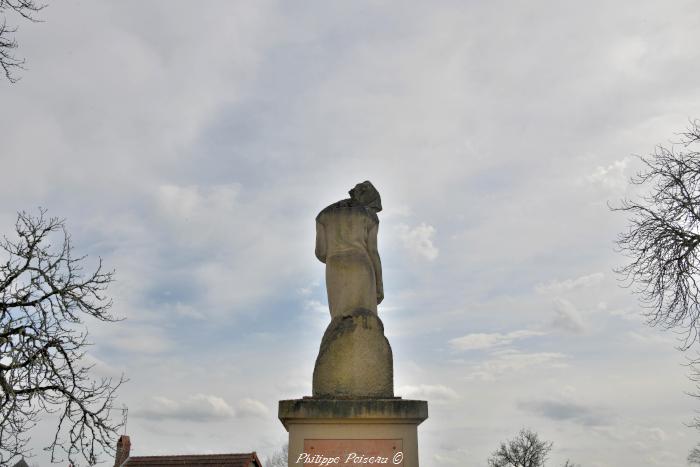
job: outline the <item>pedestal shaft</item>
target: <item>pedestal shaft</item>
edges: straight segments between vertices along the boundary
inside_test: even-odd
[[[418,467],[418,449],[417,426],[428,417],[427,401],[392,399],[357,399],[353,400],[331,399],[304,399],[279,401],[279,417],[289,433],[289,467],[299,467],[311,465],[318,466],[322,458],[338,458],[338,462],[329,463],[337,467],[363,465],[367,467],[383,466]],[[357,463],[357,459],[362,456],[373,461]]]

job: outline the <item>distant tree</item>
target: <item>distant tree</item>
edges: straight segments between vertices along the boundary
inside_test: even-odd
[[[108,378],[93,379],[89,375],[91,367],[84,358],[88,344],[84,318],[90,317],[103,321],[115,321],[109,313],[111,302],[103,293],[112,279],[112,272],[103,272],[101,260],[93,272],[84,275],[82,268],[85,257],[73,257],[72,245],[63,220],[56,218],[47,218],[43,209],[37,217],[20,212],[15,225],[16,239],[0,239],[0,465],[8,465],[12,460],[32,453],[28,447],[29,433],[43,415],[49,413],[58,415],[58,423],[53,440],[47,448],[51,453],[52,461],[60,461],[59,454],[65,452],[69,461],[75,465],[78,457],[93,465],[103,451],[113,452],[114,440],[119,424],[113,424],[110,420],[115,391],[124,380],[114,381]]]
[[[489,467],[543,467],[548,455],[552,448],[552,443],[540,440],[536,432],[523,428],[515,438],[501,443],[500,447],[494,452],[488,460]]]
[[[18,69],[22,69],[26,60],[14,56],[13,50],[17,48],[17,43],[15,37],[15,33],[19,27],[15,26],[8,26],[7,21],[8,13],[13,14],[18,17],[34,22],[38,21],[35,15],[47,5],[38,3],[33,0],[0,0],[0,65],[4,72],[6,78],[13,83],[18,79],[12,72]]]
[[[567,459],[563,465],[562,467],[581,467],[581,465],[579,464],[575,464],[569,460]]]
[[[630,258],[630,263],[618,270],[639,295],[646,308],[646,316],[650,325],[660,325],[667,328],[679,328],[685,332],[685,339],[680,348],[686,351],[698,338],[700,327],[700,249],[700,152],[700,119],[691,122],[687,130],[679,135],[680,140],[667,147],[658,146],[653,154],[640,158],[646,168],[631,179],[631,183],[648,188],[648,194],[635,201],[625,200],[612,210],[625,212],[630,216],[628,230],[618,236],[617,244],[622,253]]]
[[[700,465],[700,444],[698,444],[691,450],[687,458],[688,465],[689,464]]]
[[[270,456],[267,457],[264,463],[264,467],[288,467],[288,444],[285,444],[282,448]]]

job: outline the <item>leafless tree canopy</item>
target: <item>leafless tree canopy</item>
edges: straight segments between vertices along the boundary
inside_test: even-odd
[[[543,467],[548,455],[552,448],[552,443],[540,440],[536,432],[526,429],[522,429],[516,437],[506,442],[502,442],[498,450],[495,451],[488,460],[489,467]]]
[[[264,463],[265,467],[288,467],[288,444],[285,444],[281,449],[277,451],[266,459]]]
[[[687,461],[689,465],[700,465],[700,445],[698,445],[691,449],[687,458]]]
[[[569,460],[567,459],[563,465],[562,467],[581,467],[580,464],[575,464]]]
[[[646,308],[649,324],[681,329],[686,332],[681,348],[686,351],[697,339],[700,328],[700,298],[697,280],[700,264],[698,249],[700,242],[700,154],[696,150],[700,145],[700,120],[695,120],[686,131],[680,135],[680,141],[668,147],[659,146],[652,155],[640,158],[647,168],[632,179],[632,183],[649,187],[649,193],[638,201],[624,200],[620,206],[612,209],[629,213],[629,229],[618,237],[617,244],[620,249],[632,262],[618,270],[639,295]]]
[[[687,394],[696,398],[700,398],[700,358],[696,357],[694,358],[688,357],[688,364],[684,365],[688,367],[690,372],[688,376],[689,380],[695,384],[696,388],[695,392],[688,392]],[[690,463],[691,457],[694,458],[696,463],[700,466],[700,443],[690,452],[688,459]],[[700,416],[696,410],[696,415],[692,421],[687,425],[700,430]]]
[[[7,79],[11,82],[16,82],[17,78],[13,72],[24,67],[24,60],[14,55],[14,50],[18,46],[14,35],[17,30],[17,26],[7,25],[8,14],[12,15],[16,17],[34,22],[37,21],[36,13],[45,8],[45,4],[37,3],[33,0],[0,0],[0,64]]]
[[[696,445],[690,452],[687,458],[687,460],[688,464],[693,465],[700,465],[700,445]]]
[[[88,316],[104,321],[115,320],[108,312],[112,302],[104,296],[104,291],[112,279],[112,272],[103,272],[101,262],[93,273],[84,274],[81,266],[85,257],[73,258],[71,241],[62,220],[45,216],[42,209],[37,217],[20,212],[16,224],[16,239],[4,238],[0,243],[0,371],[0,465],[6,465],[17,457],[32,455],[28,448],[29,432],[43,414],[54,413],[59,422],[52,442],[48,447],[54,461],[60,461],[63,454],[74,464],[80,457],[89,464],[94,463],[103,451],[113,452],[115,432],[119,425],[109,422],[115,390],[124,380],[114,381],[108,378],[92,379],[89,374],[91,367],[84,358],[88,341],[83,319]]]

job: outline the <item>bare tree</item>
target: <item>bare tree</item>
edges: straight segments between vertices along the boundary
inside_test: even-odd
[[[700,329],[700,292],[698,284],[700,261],[698,246],[700,242],[700,154],[696,150],[700,145],[700,119],[691,122],[687,131],[680,134],[680,140],[668,147],[658,146],[652,155],[640,158],[645,166],[644,170],[631,179],[631,183],[649,188],[649,193],[637,201],[623,200],[621,206],[612,209],[630,214],[628,230],[618,236],[617,246],[632,262],[618,270],[639,295],[645,307],[649,325],[682,329],[686,336],[679,348],[686,351],[697,340]]]
[[[700,465],[700,444],[699,444],[693,448],[690,452],[687,458],[687,460],[688,464],[695,465]]]
[[[696,388],[696,392],[686,392],[687,395],[696,398],[700,398],[700,358],[696,357],[694,358],[687,357],[688,363],[684,365],[689,368],[689,373],[688,377],[691,382],[695,383]],[[700,444],[699,444],[691,450],[688,460],[690,462],[691,458],[694,458],[696,463],[700,464]],[[700,429],[700,416],[696,410],[696,414],[692,421],[686,425],[697,429]]]
[[[266,458],[265,463],[264,462],[265,467],[288,467],[288,444],[285,444],[282,448],[274,453],[270,456]]]
[[[562,467],[581,467],[580,464],[575,464],[569,460],[567,459],[563,465]]]
[[[499,449],[494,452],[488,460],[489,467],[543,467],[548,455],[552,448],[552,443],[540,440],[536,432],[523,428],[515,438],[501,443]]]
[[[21,212],[15,224],[17,239],[0,239],[0,278],[0,465],[5,465],[15,458],[32,454],[28,446],[30,431],[43,415],[54,413],[58,420],[56,431],[51,443],[46,449],[51,452],[52,462],[59,462],[62,451],[73,465],[80,458],[93,465],[104,450],[112,454],[118,424],[110,421],[115,392],[124,380],[114,381],[108,378],[92,379],[89,374],[92,367],[86,360],[87,332],[83,321],[87,316],[103,321],[116,320],[109,312],[111,302],[103,293],[113,277],[113,272],[103,272],[101,260],[93,272],[84,275],[82,266],[85,257],[72,257],[72,245],[63,219],[45,217],[45,210],[40,210],[38,217]]]
[[[33,0],[0,0],[0,64],[7,79],[13,83],[18,79],[12,72],[18,69],[22,69],[25,62],[26,61],[15,56],[13,50],[17,48],[17,43],[15,37],[17,26],[8,26],[7,21],[8,13],[13,14],[23,19],[33,22],[39,21],[35,15],[47,5],[38,3]]]

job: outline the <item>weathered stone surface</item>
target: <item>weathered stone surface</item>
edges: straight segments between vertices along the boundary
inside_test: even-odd
[[[306,398],[302,399],[279,401],[279,417],[289,434],[289,447],[288,466],[301,466],[304,462],[298,462],[302,453],[319,452],[323,445],[315,445],[316,450],[310,450],[310,444],[319,443],[331,443],[357,447],[357,453],[368,454],[365,443],[375,443],[390,440],[400,441],[400,449],[403,455],[402,461],[395,464],[396,458],[392,456],[388,464],[406,467],[419,467],[417,426],[428,417],[427,401],[411,400],[403,400],[399,398],[383,399],[323,399]],[[352,465],[357,465],[353,460]]]
[[[350,192],[351,198],[336,202],[322,210],[316,218],[316,247],[315,254],[320,261],[326,264],[326,283],[330,313],[332,318],[350,314],[356,309],[361,308],[377,312],[377,304],[383,300],[383,292],[381,262],[377,249],[377,237],[379,222],[377,212],[381,211],[380,195],[368,180],[355,186]]]
[[[377,249],[378,213],[382,209],[380,195],[368,180],[356,185],[349,193],[351,198],[336,202],[322,210],[316,218],[316,256],[326,267],[326,282],[331,321],[323,336],[313,375],[313,397],[279,401],[279,417],[289,433],[288,465],[314,464],[310,457],[361,455],[361,460],[346,458],[340,465],[387,463],[401,467],[419,467],[417,426],[428,417],[427,401],[405,400],[393,396],[393,360],[392,351],[377,313],[377,306],[384,298],[381,263]]]
[[[382,322],[373,311],[358,308],[352,314],[334,317],[323,336],[313,375],[313,398],[380,398],[393,397],[393,360],[391,348],[385,336]]]
[[[403,439],[305,439],[303,445],[304,453],[291,460],[298,465],[302,462],[314,463],[336,467],[357,467],[357,464],[362,464],[362,467],[384,467],[388,464],[397,467],[404,467]],[[326,460],[326,464],[322,463]]]
[[[290,422],[330,420],[346,421],[355,420],[369,423],[373,421],[379,422],[391,420],[397,423],[412,423],[419,424],[428,418],[428,405],[426,401],[418,400],[407,400],[399,398],[381,399],[324,399],[307,398],[303,399],[281,400],[279,404],[278,416],[285,426]]]

